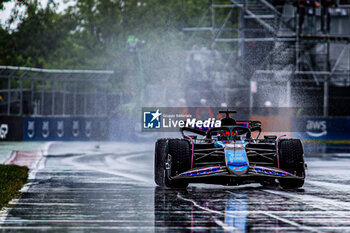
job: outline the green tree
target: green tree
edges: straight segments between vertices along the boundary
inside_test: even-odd
[[[0,10],[4,8],[4,3],[11,1],[9,0],[0,0]]]
[[[77,0],[74,6],[68,8],[65,12],[57,13],[57,7],[52,0],[45,6],[41,6],[39,0],[17,0],[17,7],[25,6],[25,12],[22,16],[15,10],[11,21],[19,21],[18,26],[15,30],[0,29],[0,64],[7,65],[29,66],[49,68],[82,69],[112,69],[116,71],[111,83],[111,90],[123,89],[137,96],[139,91],[140,76],[136,71],[142,68],[144,83],[176,87],[180,86],[179,78],[181,73],[181,65],[185,58],[182,48],[185,37],[182,31],[183,24],[195,26],[209,5],[210,1],[192,0],[186,0],[186,6],[182,12],[182,0]],[[135,54],[128,52],[126,40],[131,35],[136,36],[140,41],[144,41],[138,51],[138,59],[135,60]],[[204,46],[210,38],[205,38],[202,34],[192,36],[192,43],[198,43]]]
[[[48,5],[44,8],[36,1],[18,1],[16,7],[25,6],[25,11],[24,15],[18,15],[15,9],[12,21],[20,20],[19,21],[17,28],[13,31],[1,29],[1,45],[4,55],[0,62],[5,65],[27,66],[44,67],[47,59],[54,53],[56,49],[62,45],[64,40],[68,37],[69,32],[75,27],[74,21],[70,19],[68,15],[63,15],[55,13],[56,7],[53,1],[49,1]]]

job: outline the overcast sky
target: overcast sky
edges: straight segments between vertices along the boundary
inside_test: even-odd
[[[11,13],[11,9],[13,8],[14,4],[14,2],[9,2],[4,4],[4,9],[0,11],[0,23],[3,25],[8,18],[9,18]]]
[[[12,9],[14,7],[15,3],[15,1],[11,1],[4,4],[4,9],[2,10],[0,10],[0,24],[3,25],[4,25],[11,15]],[[55,0],[54,2],[59,4],[58,7],[58,11],[63,11],[68,5],[72,5],[74,1],[69,2],[71,3],[65,4],[63,1],[65,0]],[[40,4],[41,3],[44,8],[49,0],[40,0]]]

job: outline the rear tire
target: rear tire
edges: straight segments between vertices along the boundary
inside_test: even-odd
[[[188,141],[184,139],[158,139],[155,145],[155,168],[154,173],[155,179],[155,183],[159,186],[171,188],[185,188],[188,186],[188,182],[183,181],[179,180],[170,180],[167,175],[166,163],[169,154],[171,157],[171,162],[170,169],[172,177],[178,175],[183,172],[189,170],[191,166],[190,150],[190,146]]]
[[[305,168],[303,150],[302,142],[298,139],[286,139],[279,142],[279,157],[280,169],[287,171],[300,177],[305,177]],[[302,187],[304,183],[304,179],[283,178],[285,179],[279,179],[280,186],[284,189],[296,189]]]
[[[166,143],[167,139],[158,139],[155,144],[155,155],[154,162],[155,160],[154,169],[154,173],[155,183],[159,186],[164,186],[165,182],[165,163],[167,152]]]

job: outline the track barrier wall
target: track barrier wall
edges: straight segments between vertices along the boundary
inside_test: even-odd
[[[75,117],[24,117],[24,131],[23,138],[25,141],[32,140],[47,140],[51,141],[60,140],[75,140],[79,141],[100,140],[108,140],[108,128],[109,123],[108,118],[98,117],[99,118]]]
[[[141,132],[137,129],[141,127],[139,121],[109,117],[31,117],[9,116],[0,116],[0,141],[101,141],[107,140],[114,141],[126,140],[138,138],[141,140],[153,139],[154,133]],[[262,123],[262,135],[267,134],[276,134],[278,135],[287,134],[287,137],[294,137],[306,140],[337,141],[350,141],[350,117],[288,117],[284,116],[280,117],[272,116],[253,116],[251,120],[260,120]]]
[[[70,141],[74,140],[78,141],[101,140],[108,140],[109,119],[105,117],[16,117],[12,116],[10,117],[0,117],[0,141]]]
[[[23,121],[23,117],[11,116],[0,116],[0,141],[22,141],[23,139],[23,128],[24,130]]]

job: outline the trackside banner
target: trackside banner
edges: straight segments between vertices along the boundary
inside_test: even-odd
[[[291,127],[293,131],[292,137],[297,137],[302,139],[321,140],[350,140],[350,118],[342,117],[336,117],[332,118],[328,117],[300,117],[298,118],[293,118],[291,121]]]
[[[24,125],[23,140],[27,141],[30,140],[64,140],[62,141],[69,140],[108,140],[108,125],[109,123],[108,118],[104,118],[70,117],[24,117]]]
[[[0,141],[21,141],[23,138],[23,118],[18,116],[1,116],[0,119]]]

